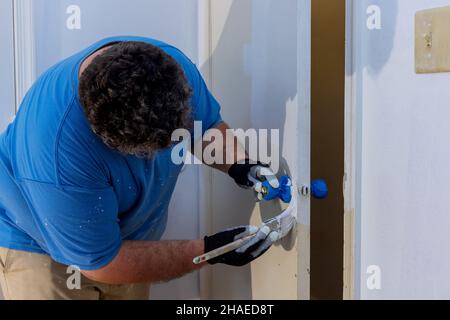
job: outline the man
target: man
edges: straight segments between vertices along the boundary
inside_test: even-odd
[[[178,49],[157,40],[134,37],[114,37],[99,42],[54,66],[41,76],[27,94],[15,120],[0,137],[0,279],[3,292],[7,299],[148,299],[149,283],[173,279],[202,267],[193,264],[193,258],[248,234],[250,227],[241,227],[228,230],[202,240],[184,241],[160,241],[166,225],[168,204],[182,167],[171,162],[172,132],[180,128],[191,129],[194,120],[201,121],[204,129],[218,128],[226,138],[227,125],[222,121],[218,104],[209,91],[194,64]],[[214,165],[215,168],[227,173],[242,187],[252,187],[247,175],[257,167],[249,162],[242,145],[231,151],[234,165]],[[245,265],[264,253],[271,243],[263,238],[244,252],[231,252],[209,262],[238,266]],[[67,265],[79,268],[83,276],[80,290],[70,290],[67,286]]]

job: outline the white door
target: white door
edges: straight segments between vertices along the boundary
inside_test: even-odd
[[[224,120],[234,128],[277,129],[280,134],[280,155],[282,159],[282,169],[291,175],[299,185],[309,184],[310,162],[310,19],[311,9],[309,0],[221,0],[211,2],[211,55],[210,59],[211,87],[222,106]],[[250,266],[239,269],[223,266],[217,266],[204,272],[203,297],[218,299],[309,299],[309,237],[310,231],[309,198],[295,194],[298,199],[298,228],[290,238],[275,246],[266,254]],[[277,203],[255,205],[252,192],[242,191],[225,175],[215,172],[212,175],[209,207],[212,215],[205,228],[210,232],[216,232],[228,227],[252,223],[258,225],[261,221],[279,213],[281,209]]]

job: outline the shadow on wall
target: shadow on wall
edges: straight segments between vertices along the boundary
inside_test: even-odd
[[[360,27],[354,40],[354,44],[356,48],[356,61],[353,72],[358,72],[366,68],[370,76],[376,76],[381,72],[385,65],[389,61],[394,45],[394,41],[396,33],[396,28],[398,12],[398,0],[363,0],[355,2],[356,14],[355,27]],[[376,24],[377,22],[371,19],[377,19],[377,14],[381,24],[379,28],[370,29],[368,25]],[[363,17],[365,21],[361,20]]]
[[[280,134],[281,172],[290,173],[288,163],[294,164],[297,156],[296,126],[297,120],[297,52],[297,0],[240,0],[231,2],[222,31],[215,45],[210,61],[212,68],[212,90],[222,105],[223,118],[234,128],[278,129]],[[220,197],[213,195],[214,211],[214,229],[232,226],[238,224],[249,224],[252,214],[256,209],[252,192],[245,192],[233,186],[231,182],[214,173],[213,194],[220,193]],[[252,299],[252,276],[250,266],[238,269],[218,266],[213,269],[213,285],[220,289],[219,297],[212,298],[231,298]],[[281,212],[281,203],[261,203],[260,211],[263,221]],[[292,238],[282,244],[286,250],[292,249]],[[212,9],[216,14],[219,8]]]
[[[350,76],[356,75],[357,81],[354,90],[357,96],[355,104],[356,110],[356,131],[362,133],[363,109],[363,73],[365,68],[370,76],[376,78],[381,72],[391,57],[395,39],[398,11],[398,0],[359,0],[354,3],[353,25],[354,31],[353,45],[355,49],[353,53],[353,65]],[[360,197],[361,187],[361,171],[362,161],[361,156],[363,148],[362,136],[358,133],[356,143],[356,153],[358,157],[356,161],[356,190],[357,196],[355,226],[355,230],[361,230],[361,201]],[[379,10],[381,24],[380,29],[371,30],[367,27],[369,15],[374,13],[368,13],[368,8],[374,4]],[[359,264],[356,262],[354,274],[363,274]],[[356,249],[354,260],[361,261],[360,252]],[[355,236],[356,243],[360,242],[360,234],[357,232]],[[360,296],[358,287],[355,296]]]
[[[281,1],[267,0],[253,0],[252,40],[247,69],[252,71],[252,87],[251,120],[253,128],[268,129],[277,129],[280,133],[280,147],[281,154],[279,175],[287,175],[292,176],[289,163],[295,165],[297,154],[297,142],[295,138],[297,133],[297,115],[298,107],[295,102],[297,98],[298,88],[298,68],[297,43],[298,21],[297,0],[285,0]],[[279,201],[270,203],[261,203],[260,208],[262,219],[267,220],[283,210]],[[287,238],[280,242],[285,250],[291,250],[294,240]]]

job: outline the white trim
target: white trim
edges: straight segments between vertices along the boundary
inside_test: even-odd
[[[212,75],[212,65],[210,61],[211,56],[212,52],[212,40],[211,35],[212,31],[211,16],[211,0],[198,0],[198,59],[200,68],[204,79],[209,86],[211,85]]]
[[[13,24],[14,32],[14,48],[15,80],[16,90],[15,94],[16,98],[16,110],[18,109],[21,102],[26,93],[35,81],[36,77],[35,50],[33,14],[33,0],[13,0],[13,12],[14,20]]]
[[[344,190],[345,204],[344,257],[344,299],[361,299],[361,267],[360,263],[361,259],[361,193],[362,137],[360,133],[362,129],[362,110],[358,100],[359,100],[358,94],[360,87],[361,70],[357,69],[359,54],[355,45],[356,41],[361,37],[360,30],[354,27],[360,17],[356,13],[357,0],[347,0],[346,21],[346,76],[345,119],[345,171]]]
[[[0,76],[1,89],[0,92],[0,131],[3,131],[9,123],[13,122],[15,111],[15,94],[14,71],[14,54],[13,49],[14,45],[13,34],[13,19],[12,0],[6,0],[4,1],[0,1],[0,46],[3,48],[0,54],[2,61],[2,66]]]
[[[211,35],[212,31],[211,16],[211,0],[198,0],[198,55],[199,67],[206,82],[209,88],[212,89],[212,65],[211,61],[212,49],[212,40]],[[211,168],[204,166],[200,166],[198,170],[198,178],[199,188],[198,192],[199,214],[199,231],[200,235],[211,234],[212,230],[212,195],[211,191],[213,182],[212,181],[213,177]],[[210,298],[211,294],[212,272],[211,268],[203,268],[199,274],[199,285],[200,299],[206,300]]]
[[[353,0],[346,0],[346,58],[345,67],[346,71],[345,88],[345,160],[344,191],[344,251],[343,296],[345,300],[349,300],[354,299],[354,274],[355,266],[354,256],[355,242],[354,244],[356,204],[355,202],[356,170],[355,146],[356,140],[356,118],[354,85],[355,77],[353,73]]]
[[[299,0],[298,5],[298,93],[299,112],[298,113],[298,142],[299,148],[297,160],[298,162],[298,185],[310,185],[310,168],[311,146],[311,0]],[[310,300],[310,199],[304,196],[298,203],[298,223],[299,227],[298,234],[298,299],[303,300]]]

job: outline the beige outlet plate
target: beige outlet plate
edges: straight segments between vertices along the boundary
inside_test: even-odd
[[[415,20],[415,47],[416,73],[427,73],[450,72],[450,6],[447,7],[431,9],[417,12]]]

